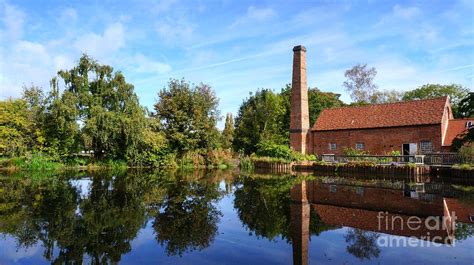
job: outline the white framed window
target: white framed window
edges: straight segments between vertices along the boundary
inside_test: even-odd
[[[329,143],[329,150],[336,150],[337,148],[337,144],[335,143]]]
[[[364,150],[365,148],[365,147],[364,143],[356,143],[356,150]]]
[[[433,145],[431,141],[421,141],[420,144],[420,149],[421,153],[431,153],[433,150]]]

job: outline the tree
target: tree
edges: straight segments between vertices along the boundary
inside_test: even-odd
[[[452,147],[453,151],[458,151],[465,154],[464,156],[469,158],[466,160],[472,160],[474,152],[474,128],[471,127],[466,131],[459,135],[453,140]],[[458,115],[465,118],[470,118],[474,117],[474,93],[470,92],[465,98],[460,101],[458,111]]]
[[[405,93],[394,90],[385,90],[383,91],[375,91],[372,96],[370,100],[370,103],[374,104],[391,103],[398,102],[402,101],[404,94]]]
[[[377,244],[377,240],[380,235],[375,232],[361,230],[361,229],[352,228],[347,230],[347,234],[343,236],[348,244],[347,249],[346,247],[347,252],[362,260],[366,259],[369,260],[373,257],[378,257],[380,253],[380,249]]]
[[[474,117],[474,92],[470,92],[465,98],[460,101],[459,105],[458,114],[462,117],[466,118],[470,118]]]
[[[286,128],[289,124],[284,124],[284,117],[286,109],[283,100],[279,95],[268,89],[262,89],[253,94],[241,104],[238,114],[235,120],[235,129],[233,145],[235,151],[242,151],[246,154],[254,153],[257,149],[257,144],[264,140],[270,141],[279,144],[288,142],[288,136]]]
[[[459,105],[462,99],[468,96],[469,90],[457,84],[446,85],[434,84],[426,84],[411,91],[407,91],[403,97],[403,101],[412,100],[417,100],[426,99],[445,96],[449,96],[451,103],[454,117],[460,117]]]
[[[225,122],[225,126],[223,132],[222,131],[223,144],[222,142],[223,148],[227,149],[232,147],[233,136],[234,132],[234,127],[232,113],[227,113]]]
[[[373,82],[377,72],[375,68],[368,68],[366,64],[358,64],[349,69],[345,71],[345,77],[348,79],[342,84],[350,94],[352,100],[356,103],[370,103],[374,94],[377,90],[377,86]]]
[[[73,153],[78,151],[80,147],[79,136],[80,135],[79,126],[77,122],[79,115],[79,111],[77,107],[77,97],[71,91],[65,91],[61,94],[59,91],[57,79],[53,78],[51,82],[51,90],[46,100],[46,104],[44,116],[44,125],[46,152],[55,159],[58,160],[66,157]]]
[[[186,153],[190,151],[197,150],[204,154],[218,145],[219,133],[216,127],[217,122],[219,119],[218,100],[214,92],[211,87],[205,84],[194,86],[184,80],[171,79],[168,84],[168,87],[161,90],[158,95],[158,101],[154,106],[156,113],[155,117],[159,120],[160,124],[168,139],[170,148],[181,157]]]
[[[142,140],[142,133],[145,123],[144,110],[139,104],[138,98],[135,93],[133,85],[126,82],[125,78],[121,72],[114,72],[113,68],[107,65],[102,65],[84,54],[79,60],[79,64],[72,69],[59,71],[58,77],[52,80],[53,90],[58,90],[58,80],[62,79],[66,88],[61,98],[64,103],[63,109],[73,108],[77,109],[76,124],[80,121],[83,125],[82,132],[90,137],[92,148],[96,157],[101,158],[107,156],[117,159],[129,159],[138,155],[140,144]]]
[[[24,154],[27,151],[31,141],[31,134],[30,130],[31,126],[31,122],[29,119],[29,115],[26,101],[19,99],[15,100],[9,99],[5,101],[0,101],[0,154],[6,156],[16,156]]]

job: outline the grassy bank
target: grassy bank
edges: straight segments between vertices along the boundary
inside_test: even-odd
[[[4,157],[0,157],[0,170],[7,171],[51,171],[74,170],[87,170],[110,169],[119,170],[131,168],[143,168],[182,169],[186,170],[201,169],[226,169],[235,167],[237,164],[235,159],[229,154],[222,154],[214,152],[212,158],[206,160],[202,155],[194,154],[187,155],[179,159],[174,156],[163,160],[158,163],[152,164],[139,164],[127,163],[126,161],[109,159],[99,160],[92,157],[73,157],[59,161],[41,153],[31,154],[19,157],[14,157],[10,158]]]

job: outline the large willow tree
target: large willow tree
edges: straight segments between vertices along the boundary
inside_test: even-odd
[[[118,159],[129,159],[134,157],[138,154],[145,122],[144,110],[139,104],[138,98],[134,91],[133,85],[127,83],[123,74],[118,71],[114,71],[111,66],[100,64],[84,54],[80,59],[78,65],[69,70],[58,71],[58,77],[52,80],[52,90],[57,92],[62,80],[65,86],[63,97],[67,98],[67,107],[77,109],[76,121],[81,128],[85,148],[93,150],[96,157],[100,158],[107,157]]]

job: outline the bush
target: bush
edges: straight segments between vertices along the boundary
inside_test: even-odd
[[[263,141],[258,144],[257,145],[257,150],[256,155],[262,157],[266,157],[279,158],[290,161],[294,160],[298,155],[289,147],[285,145],[281,145],[268,141]]]
[[[183,168],[202,168],[206,165],[204,156],[199,153],[200,152],[194,151],[190,151],[186,153],[185,153],[178,163],[178,167]]]
[[[358,150],[351,148],[346,148],[343,150],[344,154],[344,155],[349,156],[358,156],[367,155],[368,153],[362,150]]]
[[[459,150],[459,153],[461,156],[464,162],[465,163],[470,164],[474,164],[474,143],[464,144]]]
[[[212,150],[208,151],[207,156],[207,161],[208,167],[219,168],[226,168],[233,165],[233,158],[232,151],[229,149],[214,149],[216,150]]]
[[[471,164],[467,164],[465,163],[463,164],[457,164],[453,165],[453,168],[463,170],[472,170],[474,169],[473,165],[472,167]]]

